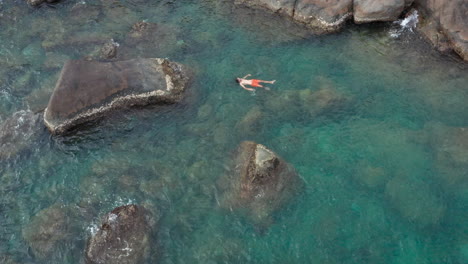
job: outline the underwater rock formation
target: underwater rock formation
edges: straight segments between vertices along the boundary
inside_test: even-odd
[[[111,263],[114,264],[133,264],[144,263],[149,254],[150,242],[150,227],[146,210],[143,207],[132,204],[118,207],[106,214],[98,231],[89,239],[86,250],[85,257],[85,264],[92,264]]]
[[[35,256],[40,259],[47,259],[54,258],[54,252],[60,252],[59,248],[69,248],[77,234],[76,225],[73,221],[69,209],[56,204],[37,213],[25,227],[22,232],[23,237],[27,242],[31,248]]]
[[[167,57],[174,52],[179,49],[179,44],[177,39],[179,32],[178,27],[160,23],[153,23],[140,21],[134,24],[124,40],[119,50],[120,53],[118,57],[120,59],[124,59],[138,57],[151,57],[155,56],[160,57]]]
[[[36,135],[41,128],[40,123],[40,115],[34,113],[30,111],[19,111],[15,113],[14,112],[13,116],[5,120],[0,126],[0,160],[5,159],[11,158],[15,157],[18,153],[30,145],[31,141],[35,138],[34,135]]]
[[[442,199],[437,196],[426,182],[407,175],[397,175],[386,184],[385,193],[386,196],[389,201],[404,218],[422,228],[433,226],[439,224],[444,215],[446,210],[446,206]]]
[[[316,79],[317,89],[288,90],[280,91],[279,94],[266,95],[265,109],[273,113],[283,113],[280,115],[287,120],[291,120],[300,116],[303,118],[314,119],[320,116],[328,116],[333,115],[342,111],[351,105],[352,98],[336,89],[335,86],[331,80],[320,78]],[[274,118],[278,118],[276,114]]]
[[[59,134],[64,132],[77,125],[99,117],[110,111],[124,107],[138,105],[145,105],[153,103],[164,104],[175,103],[181,100],[189,79],[186,71],[182,65],[164,59],[153,58],[149,59],[135,59],[126,61],[110,62],[85,61],[81,60],[68,61],[64,66],[48,105],[44,113],[44,122],[52,133]]]
[[[429,136],[430,134],[429,143],[433,152],[434,166],[438,172],[435,176],[445,189],[453,193],[455,189],[462,193],[468,188],[468,176],[467,172],[468,166],[468,127],[452,127],[446,126],[440,123],[430,123],[425,127]]]
[[[275,153],[264,146],[251,141],[244,141],[239,146],[236,153],[228,175],[220,180],[220,187],[225,190],[222,201],[222,207],[233,210],[246,211],[248,217],[259,227],[268,227],[272,221],[272,214],[283,206],[302,189],[303,183],[293,167],[287,163]]]

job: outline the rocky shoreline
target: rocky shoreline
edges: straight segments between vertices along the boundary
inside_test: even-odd
[[[235,4],[267,10],[288,18],[311,29],[314,33],[321,34],[339,31],[347,21],[352,20],[358,24],[373,22],[380,22],[395,21],[405,14],[410,8],[414,8],[420,12],[420,22],[417,27],[420,32],[440,51],[445,52],[453,50],[464,60],[468,62],[468,2],[461,0],[438,0],[434,1],[422,0],[394,0],[390,1],[350,0],[335,0],[331,1],[319,0],[235,0]]]

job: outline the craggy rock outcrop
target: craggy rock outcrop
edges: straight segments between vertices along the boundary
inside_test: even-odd
[[[5,159],[11,158],[15,157],[18,153],[30,145],[30,144],[38,133],[42,126],[40,124],[40,115],[34,113],[29,111],[19,111],[15,113],[14,112],[13,116],[4,121],[0,126],[0,160]]]
[[[163,59],[154,58],[150,59],[135,59],[126,61],[110,62],[85,61],[81,60],[69,61],[65,64],[44,114],[44,122],[52,133],[59,134],[81,123],[97,118],[114,109],[136,105],[146,105],[152,103],[166,104],[180,101],[189,79],[186,71],[182,65]]]
[[[352,14],[353,4],[352,0],[269,0],[235,0],[236,4],[241,4],[253,7],[257,7],[264,8],[291,18],[295,21],[306,25],[318,33],[333,32],[338,30],[347,19],[351,18]]]
[[[106,214],[98,231],[89,239],[85,254],[85,264],[102,264],[106,263],[119,264],[135,264],[144,263],[149,254],[150,244],[150,229],[147,212],[143,207],[132,204],[118,207]]]
[[[222,203],[222,207],[243,211],[246,211],[247,215],[257,226],[266,227],[271,224],[271,218],[272,214],[283,206],[295,195],[301,190],[303,183],[294,169],[275,153],[264,146],[251,141],[245,141],[240,144],[235,155],[229,174],[219,182],[220,188],[225,191],[223,195]]]
[[[349,18],[353,17],[355,23],[362,23],[380,21],[394,21],[398,19],[407,8],[414,4],[417,10],[421,11],[422,23],[418,26],[420,30],[439,50],[444,51],[452,49],[461,56],[464,60],[468,60],[468,2],[465,0],[234,0],[234,3],[256,8],[266,9],[287,17],[298,23],[304,24],[317,33],[324,33],[337,31]]]
[[[468,2],[465,0],[415,0],[416,7],[420,12],[422,20],[418,28],[439,50],[444,51],[448,48],[452,49],[462,57],[466,61],[468,61]]]
[[[71,248],[74,239],[79,231],[75,228],[77,225],[70,216],[71,214],[70,209],[56,204],[37,213],[25,227],[22,232],[23,237],[30,247],[35,256],[40,259],[48,259],[61,256],[54,256],[54,252],[60,252],[59,248],[63,248],[62,252],[68,248]]]
[[[371,22],[376,21],[393,21],[397,20],[402,13],[404,9],[412,3],[412,0],[354,0],[353,4],[354,16],[354,22],[359,23]]]

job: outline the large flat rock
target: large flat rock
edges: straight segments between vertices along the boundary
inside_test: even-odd
[[[47,107],[44,113],[44,122],[51,132],[55,134],[60,134],[77,125],[96,118],[118,108],[136,105],[145,105],[153,103],[168,104],[180,101],[189,79],[183,66],[165,59],[153,58],[149,59],[137,59],[113,62],[105,62],[74,60],[66,62],[63,68]]]

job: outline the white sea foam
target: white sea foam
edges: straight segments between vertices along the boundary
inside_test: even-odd
[[[93,223],[87,227],[86,230],[88,232],[92,235],[95,235],[99,229],[98,225],[94,223]]]
[[[413,30],[416,26],[418,22],[418,19],[419,15],[416,9],[415,11],[410,12],[405,18],[394,22],[397,26],[397,28],[394,28],[389,31],[390,36],[393,38],[398,38],[402,33],[407,32],[413,32]]]

